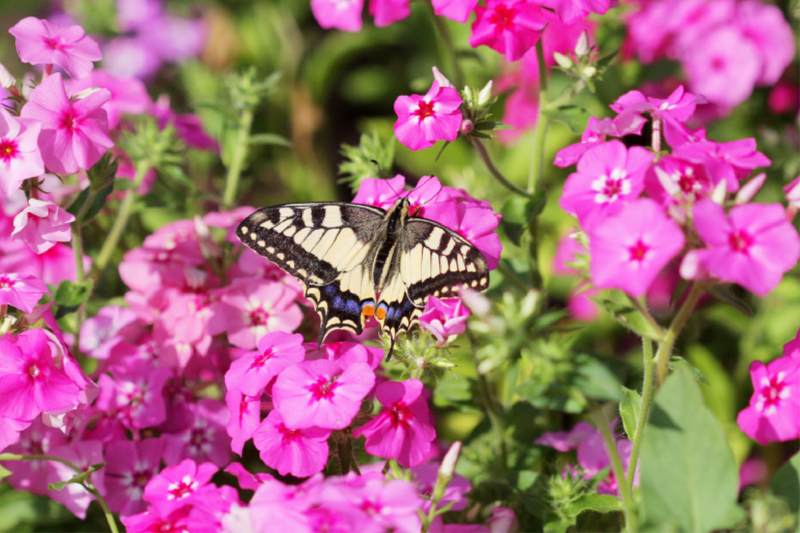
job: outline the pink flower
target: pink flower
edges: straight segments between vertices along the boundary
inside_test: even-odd
[[[541,36],[541,31],[547,23],[540,7],[530,0],[487,0],[486,7],[478,6],[474,9],[477,17],[472,26],[472,35],[469,40],[469,44],[474,48],[485,45],[504,55],[506,61],[515,61],[521,58],[528,50],[534,46]]]
[[[512,127],[515,129],[501,130],[498,133],[498,138],[505,144],[513,143],[526,130],[535,126],[539,113],[539,108],[538,93],[531,88],[521,84],[506,100],[503,114],[502,123]]]
[[[400,464],[406,467],[415,467],[427,459],[432,441],[436,435],[435,431],[429,420],[428,404],[422,395],[423,385],[419,380],[410,379],[402,382],[387,381],[378,386],[376,390],[376,398],[384,406],[384,410],[374,419],[354,431],[354,437],[366,436],[365,448],[368,453],[381,457],[396,458]]]
[[[181,431],[162,436],[165,442],[164,453],[164,459],[167,464],[175,464],[185,459],[192,459],[196,461],[211,462],[222,468],[231,462],[231,439],[227,434],[225,429],[232,414],[222,402],[208,398],[203,398],[190,405],[191,422],[187,428]]]
[[[111,98],[110,92],[102,88],[83,98],[72,101],[68,99],[60,72],[50,76],[34,89],[27,104],[22,108],[20,117],[38,120],[42,125],[39,143],[45,165],[50,171],[61,174],[75,173],[79,168],[88,169],[100,159],[107,149],[115,145],[108,136],[108,124],[106,111],[100,107]]]
[[[21,420],[30,420],[44,412],[70,408],[78,405],[80,389],[65,373],[55,365],[44,332],[39,329],[29,329],[17,335],[5,334],[0,339],[0,408],[0,415]]]
[[[771,90],[768,97],[768,107],[771,112],[775,114],[780,114],[787,113],[795,115],[800,107],[800,86],[787,80],[781,80]]]
[[[113,349],[122,343],[127,341],[134,342],[142,330],[138,323],[136,314],[130,309],[115,305],[102,307],[97,315],[86,320],[81,328],[80,343],[80,350],[95,359],[108,359]]]
[[[739,483],[738,492],[741,492],[744,487],[751,485],[762,483],[768,479],[769,471],[767,464],[763,459],[757,458],[751,458],[745,460],[741,465],[739,471]]]
[[[45,20],[30,17],[26,17],[13,26],[9,31],[16,39],[16,48],[21,60],[32,65],[43,65],[54,64],[62,67],[71,77],[79,79],[85,77],[93,68],[93,62],[103,59],[99,46],[94,40],[86,36],[83,29],[79,26],[62,27]]]
[[[261,420],[260,415],[260,396],[247,396],[236,390],[229,390],[226,395],[226,404],[231,415],[226,428],[228,435],[232,438],[231,449],[236,453],[241,456],[244,443],[252,437],[256,430]]]
[[[374,16],[374,24],[379,27],[384,27],[406,18],[411,14],[410,7],[410,0],[370,0],[369,7],[369,13]]]
[[[578,445],[577,459],[584,472],[584,476],[587,480],[602,470],[611,466],[611,460],[605,445],[602,435],[599,430],[594,430]],[[618,482],[612,470],[596,489],[599,494],[619,495]],[[616,445],[625,471],[627,472],[633,445],[631,441],[624,439],[618,439]],[[638,467],[634,477],[633,485],[638,487]]]
[[[738,425],[748,436],[756,440],[762,445],[775,441],[784,441],[797,439],[800,435],[800,359],[791,357],[781,357],[766,365],[758,360],[751,364],[750,371],[754,392],[748,407],[741,411],[737,418]]]
[[[221,318],[224,322],[223,330],[227,332],[229,341],[236,346],[246,349],[255,349],[260,339],[269,332],[278,331],[294,331],[302,322],[302,312],[295,303],[296,293],[281,283],[264,280],[252,283],[237,282],[225,289],[221,298],[225,307]]]
[[[435,80],[426,95],[399,96],[395,101],[394,108],[398,118],[394,125],[395,134],[400,142],[413,151],[431,147],[439,140],[453,141],[457,138],[459,129],[463,118],[459,106],[463,102],[456,89],[448,87],[441,87]]]
[[[102,374],[97,382],[101,389],[96,406],[106,411],[116,411],[118,416],[127,427],[131,428],[140,429],[158,425],[166,419],[166,409],[162,391],[168,379],[172,376],[172,372],[166,368],[153,367],[151,364],[142,362],[129,368],[120,366],[113,368],[114,378],[106,374]]]
[[[209,463],[203,463],[199,465],[191,459],[187,459],[176,465],[167,467],[150,479],[144,490],[143,498],[162,511],[171,511],[188,504],[201,503],[198,499],[199,495],[209,482],[211,478],[219,469],[216,465]]]
[[[305,360],[311,360],[324,359],[337,361],[341,366],[345,367],[356,362],[366,363],[374,370],[380,365],[385,354],[381,348],[371,347],[358,343],[343,341],[341,342],[326,342],[318,351],[316,343],[307,343]]]
[[[645,189],[650,197],[658,201],[665,206],[676,204],[681,205],[691,204],[699,198],[709,195],[712,191],[712,185],[706,174],[703,166],[695,164],[670,156],[665,156],[648,169],[645,175]]]
[[[0,273],[0,305],[10,304],[28,313],[30,313],[41,298],[44,293],[50,293],[45,283],[35,277],[30,275],[11,273],[6,274]]]
[[[679,85],[666,99],[647,97],[639,91],[631,91],[620,97],[610,107],[620,115],[614,119],[615,124],[628,125],[636,125],[631,129],[635,129],[637,134],[641,132],[641,128],[645,121],[641,116],[642,113],[648,113],[655,119],[659,119],[665,122],[672,122],[685,123],[694,113],[698,102],[703,103],[704,99],[699,99],[693,94],[685,93],[683,85]]]
[[[783,353],[785,357],[789,357],[794,358],[800,360],[800,329],[795,339],[785,344],[783,348]]]
[[[360,31],[362,24],[361,14],[363,7],[363,0],[311,0],[311,7],[314,17],[322,28],[334,28],[346,31],[356,32]]]
[[[330,430],[317,427],[310,427],[303,429],[289,429],[284,423],[279,411],[275,408],[260,425],[253,436],[255,446],[260,452],[260,456],[266,465],[277,470],[282,475],[290,474],[296,477],[307,477],[321,472],[327,462],[329,450],[327,440],[330,435]]]
[[[305,357],[305,350],[302,345],[303,339],[301,334],[288,334],[281,331],[274,331],[262,337],[258,344],[259,349],[254,352],[250,352],[233,362],[225,376],[226,387],[230,390],[236,390],[250,396],[259,396],[268,385],[286,368],[296,363],[303,361]]]
[[[468,501],[465,495],[470,492],[472,486],[469,480],[454,472],[439,503],[442,506],[452,503],[450,510],[457,511],[466,509]],[[427,462],[411,469],[412,477],[417,486],[418,492],[424,496],[431,497],[433,493],[438,477],[439,471],[442,465],[435,462]],[[423,501],[423,510],[427,512],[430,508],[430,500]]]
[[[637,199],[644,188],[644,174],[654,156],[647,150],[637,146],[627,149],[621,141],[614,140],[593,147],[586,151],[578,162],[577,171],[567,178],[559,204],[567,213],[576,217],[585,227],[588,220],[605,213],[613,213],[619,210],[622,204]]]
[[[581,142],[566,147],[560,150],[556,155],[553,164],[563,168],[576,163],[584,153],[598,143],[605,142],[607,136],[618,137],[622,136],[613,120],[609,118],[598,119],[592,116],[589,120],[588,124],[581,137]]]
[[[57,474],[57,470],[54,462],[43,460],[26,460],[6,462],[2,465],[14,473],[5,479],[11,486],[19,490],[24,490],[39,494],[48,494],[48,484],[53,481]],[[41,418],[38,417],[31,422],[24,422],[30,426],[20,433],[18,442],[9,446],[6,452],[23,455],[50,455],[52,451],[67,443],[63,431],[45,426]],[[21,423],[17,422],[11,428],[22,429]]]
[[[179,114],[173,111],[170,106],[170,99],[168,95],[161,95],[150,109],[149,113],[156,118],[159,128],[164,129],[170,122],[175,128],[177,135],[189,145],[200,150],[206,150],[219,151],[219,143],[205,132],[201,121],[196,115],[190,114]]]
[[[466,23],[471,13],[477,4],[477,0],[432,0],[435,15],[436,14],[461,23]]]
[[[340,509],[359,523],[360,527],[354,527],[358,531],[380,532],[392,529],[398,533],[420,532],[421,522],[418,512],[423,502],[412,484],[406,480],[396,479],[386,482],[379,476],[363,476],[347,487],[329,487],[330,493],[326,493],[326,499],[332,507]]]
[[[596,221],[586,230],[589,236],[591,261],[590,270],[592,280],[597,288],[618,288],[635,297],[643,296],[660,271],[683,247],[685,239],[680,227],[670,218],[666,216],[656,202],[645,198],[629,204],[616,214]]]
[[[796,209],[800,209],[800,175],[793,180],[787,185],[783,189],[786,195],[786,199],[789,206]]]
[[[591,13],[605,14],[609,8],[610,4],[610,0],[541,0],[541,5],[554,9],[561,20],[566,24],[573,24],[585,18]]]
[[[749,175],[753,169],[760,167],[767,167],[771,165],[770,159],[756,150],[756,141],[752,137],[724,143],[703,140],[696,142],[683,144],[675,148],[673,155],[678,158],[686,160],[704,166],[707,175],[712,181],[713,186],[724,180],[727,185],[727,192],[736,192],[739,187],[739,181]]]
[[[795,52],[794,39],[790,25],[786,20],[780,8],[774,5],[770,5],[754,0],[745,0],[736,3],[736,22],[740,30],[758,49],[761,62],[761,67],[757,83],[765,85],[772,85],[777,82],[786,68],[792,61]]]
[[[100,441],[92,440],[83,440],[52,450],[49,455],[67,460],[85,472],[90,466],[99,464],[104,462],[103,453],[103,446]],[[82,519],[86,519],[86,511],[90,504],[95,498],[84,486],[78,483],[69,483],[61,491],[53,490],[47,492],[52,499],[65,505],[73,514]],[[56,475],[52,481],[66,481],[72,479],[76,474],[74,470],[61,463],[53,463]],[[103,471],[96,471],[89,475],[89,480],[98,490],[101,495],[105,495],[104,476]]]
[[[470,311],[463,306],[460,299],[449,299],[441,300],[431,296],[426,304],[425,310],[419,319],[422,327],[432,333],[438,339],[437,346],[442,347],[452,338],[466,331],[466,320],[471,315]]]
[[[584,422],[579,422],[569,431],[546,432],[534,441],[534,444],[550,447],[562,452],[566,452],[575,449],[585,440],[587,436],[597,431],[591,424]]]
[[[141,36],[135,37],[118,37],[110,40],[103,48],[104,60],[103,64],[106,70],[113,75],[122,78],[129,78],[146,79],[156,74],[163,63],[157,52],[150,48]]]
[[[21,432],[28,428],[31,425],[31,421],[24,421],[11,418],[0,415],[0,452],[4,451],[9,446],[13,445],[19,441]]]
[[[45,252],[51,248],[58,242],[69,242],[72,236],[70,224],[75,220],[75,216],[63,210],[54,203],[31,198],[28,206],[14,218],[14,230],[11,234],[11,238],[26,243],[36,254]]]
[[[727,217],[722,207],[710,200],[704,200],[696,205],[693,210],[695,226],[700,237],[708,247],[696,251],[703,266],[714,276],[724,281],[736,283],[759,296],[765,296],[777,286],[784,274],[794,266],[800,257],[800,236],[785,216],[785,209],[779,204],[750,204],[733,207]]]
[[[65,82],[66,86],[70,93],[75,94],[93,87],[97,87],[108,90],[111,98],[101,106],[107,113],[108,125],[109,129],[114,129],[120,124],[121,116],[125,114],[137,115],[146,112],[152,105],[151,99],[143,82],[134,78],[119,78],[102,69],[96,69],[83,79],[79,81],[72,80]]]
[[[0,191],[10,196],[16,192],[24,180],[44,174],[44,166],[38,146],[38,139],[41,127],[39,123],[35,121],[15,118],[5,108],[0,108]]]
[[[163,511],[154,507],[149,507],[146,512],[125,516],[121,516],[120,519],[126,529],[127,533],[151,533],[191,531],[189,528],[189,518],[190,508],[186,507],[170,511]]]
[[[162,455],[163,441],[159,438],[149,438],[138,442],[128,441],[113,441],[107,444],[105,451],[105,459],[107,463],[105,470],[105,486],[107,491],[106,500],[109,507],[112,511],[123,516],[139,513],[145,510],[146,504],[142,499],[145,488],[151,478],[159,473]]]
[[[342,429],[348,426],[359,410],[362,402],[374,385],[375,376],[371,368],[365,363],[356,362],[344,368],[334,361],[318,360],[299,363],[284,370],[279,376],[273,388],[273,402],[281,414],[287,426],[294,429],[301,429],[316,426],[327,429]]]

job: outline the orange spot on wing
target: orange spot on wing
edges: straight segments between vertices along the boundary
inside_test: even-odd
[[[368,318],[369,317],[374,316],[375,312],[374,306],[370,304],[367,304],[363,306],[362,310],[362,314],[363,316]]]
[[[382,307],[379,307],[375,312],[375,317],[379,320],[384,320],[386,315],[386,309]]]

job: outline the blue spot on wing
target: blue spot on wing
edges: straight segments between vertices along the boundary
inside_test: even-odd
[[[357,299],[348,299],[345,304],[345,310],[350,313],[358,315],[361,311],[361,307]]]

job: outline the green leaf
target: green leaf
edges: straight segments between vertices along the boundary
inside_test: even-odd
[[[65,280],[53,291],[53,299],[56,303],[57,307],[54,318],[58,319],[75,310],[86,301],[91,291],[92,286],[92,282],[88,280],[82,283],[76,283]]]
[[[641,477],[640,491],[644,518],[652,529],[689,531],[698,533],[736,527],[746,516],[737,504],[738,490],[738,468],[720,423],[703,403],[701,391],[690,370],[683,365],[679,365],[675,373],[668,378],[658,394],[643,438],[640,467]]]
[[[98,214],[105,204],[108,196],[113,191],[115,181],[110,181],[106,186],[99,190],[94,191],[92,185],[86,187],[76,198],[66,211],[76,216],[76,224],[82,226],[89,222]]]
[[[566,105],[551,109],[544,108],[543,114],[552,119],[563,123],[574,133],[580,133],[586,128],[590,115],[587,110],[578,106],[570,105]]]
[[[640,336],[649,338],[663,343],[663,339],[659,331],[654,328],[635,308],[629,305],[619,303],[606,298],[591,298],[602,307],[619,323]]]
[[[635,436],[642,403],[642,399],[638,392],[622,386],[622,401],[620,402],[619,409],[623,424],[624,429],[630,440]]]
[[[538,479],[540,474],[537,472],[529,470],[524,470],[519,472],[517,479],[517,488],[522,491],[526,491],[534,486],[534,485]]]
[[[516,196],[509,197],[504,203],[501,209],[503,216],[501,223],[507,235],[515,245],[520,246],[522,236],[528,229],[533,221],[544,209],[546,202],[546,196],[545,191],[541,190],[536,193],[534,197],[529,199]]]
[[[496,130],[508,130],[515,129],[514,127],[500,122],[492,121],[481,121],[475,124],[475,130],[480,130],[478,131],[487,130],[493,131]]]
[[[576,516],[582,512],[587,511],[593,511],[601,513],[605,513],[617,511],[622,511],[621,499],[611,495],[591,494],[586,494],[574,502],[568,505],[563,511],[570,516]]]
[[[93,473],[104,467],[107,463],[101,463],[92,465],[84,471],[80,473],[76,473],[71,479],[52,483],[48,485],[49,490],[55,490],[59,491],[64,489],[68,484],[83,484],[89,477]]]
[[[710,385],[709,381],[705,374],[697,367],[687,360],[682,357],[678,356],[673,356],[671,361],[668,364],[669,369],[673,370],[679,366],[683,365],[691,371],[694,376],[696,380],[705,385]]]
[[[738,310],[747,316],[752,317],[754,316],[754,312],[746,302],[731,292],[730,288],[725,286],[715,285],[708,290],[709,293],[716,298]]]
[[[771,492],[787,501],[790,511],[796,515],[800,512],[800,453],[795,453],[795,455],[775,473],[770,484],[770,488]]]
[[[13,473],[1,465],[0,466],[0,480],[1,480],[7,477]]]
[[[275,145],[287,147],[291,147],[292,145],[291,141],[280,135],[269,133],[253,134],[249,138],[249,143],[252,145]]]
[[[610,53],[606,55],[599,59],[595,65],[598,71],[601,71],[611,63],[618,53],[618,50]]]
[[[577,375],[574,381],[575,385],[582,393],[588,397],[608,401],[620,401],[622,397],[621,389],[622,385],[619,379],[609,368],[594,357],[583,354],[576,357],[576,369]]]

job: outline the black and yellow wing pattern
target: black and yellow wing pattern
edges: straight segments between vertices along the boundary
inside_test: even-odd
[[[382,332],[389,334],[393,346],[397,334],[411,328],[418,320],[430,295],[442,298],[454,297],[460,287],[465,286],[481,291],[488,287],[488,267],[480,251],[454,231],[431,220],[409,216],[409,201],[401,197],[389,211],[365,205],[342,203],[285,204],[264,208],[247,217],[236,229],[237,236],[246,245],[304,283],[306,297],[313,302],[321,321],[319,345],[332,329],[348,329],[359,335],[371,315],[381,323]]]

